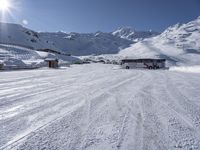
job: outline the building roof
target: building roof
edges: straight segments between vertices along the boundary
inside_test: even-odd
[[[153,60],[158,61],[166,61],[166,59],[162,59],[156,58],[157,59],[153,58],[142,58],[140,59],[123,59],[120,61],[131,61],[129,62],[136,61],[155,61]]]
[[[46,58],[45,61],[58,61],[58,59],[54,58]]]

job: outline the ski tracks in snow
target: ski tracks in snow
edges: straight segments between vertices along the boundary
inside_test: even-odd
[[[0,125],[4,124],[4,129],[0,131],[4,134],[8,133],[7,138],[0,136],[1,140],[1,149],[51,149],[88,150],[101,149],[112,150],[155,150],[180,149],[191,150],[200,148],[200,140],[199,123],[200,117],[199,104],[197,92],[200,87],[196,82],[200,82],[200,78],[197,75],[183,74],[166,71],[130,70],[112,69],[113,65],[103,65],[95,64],[89,65],[77,66],[68,70],[57,73],[57,71],[50,71],[50,75],[45,74],[45,71],[39,71],[48,78],[34,80],[38,83],[43,82],[33,89],[33,92],[27,91],[22,91],[20,97],[16,98],[15,92],[9,91],[10,100],[1,96],[0,110],[5,116],[0,121]],[[17,107],[24,103],[26,104],[27,108],[6,119],[6,110],[21,109]],[[23,124],[19,121],[26,121],[26,118],[33,119],[32,122],[36,127],[21,126],[18,131],[14,126],[18,127],[18,124]],[[10,83],[6,84],[6,79],[2,79],[5,90],[10,88],[15,88],[10,80],[16,80],[11,75],[11,79],[7,78]],[[30,82],[26,82],[17,77],[18,86],[20,87],[24,81],[27,87]],[[192,88],[184,88],[184,94],[180,89],[186,85]],[[20,136],[20,130],[24,131],[25,133]],[[22,79],[28,80],[25,74]],[[47,83],[50,77],[51,83]],[[37,95],[45,95],[44,98]],[[9,122],[7,128],[5,122]],[[64,75],[69,70],[68,75]],[[34,79],[33,75],[29,77]],[[9,131],[13,130],[14,134]],[[37,76],[37,72],[33,73]]]

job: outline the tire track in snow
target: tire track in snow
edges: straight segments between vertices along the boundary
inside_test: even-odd
[[[130,113],[130,109],[127,109],[127,111],[124,116],[124,118],[122,122],[121,128],[120,128],[118,137],[117,138],[117,149],[120,149],[124,139],[123,139],[126,133],[125,132],[125,128],[126,130],[128,120],[130,116],[129,117]]]
[[[169,112],[173,112],[173,114],[179,118],[184,122],[190,127],[194,127],[190,122],[191,120],[183,115],[188,115],[182,111],[184,111],[181,106],[176,103],[176,99],[173,98],[169,89],[168,85],[166,83],[170,84],[171,81],[169,81],[168,77],[162,74],[158,74],[161,76],[162,76],[162,80],[159,80],[155,85],[155,87],[153,91],[154,93],[154,98],[159,104],[164,106],[165,107],[171,111]],[[173,92],[177,92],[174,88]]]
[[[17,98],[16,97],[15,99],[16,95],[13,96],[14,99],[10,99],[8,102],[7,98],[2,98],[5,99],[5,101],[1,100],[0,106],[3,107],[1,106],[6,106],[7,104],[10,105],[8,104],[15,102],[16,100],[18,104],[19,102],[25,100],[23,99],[31,98],[31,97],[40,95],[49,93],[50,92],[54,91],[59,88],[60,89],[64,89],[70,86],[68,85],[57,85],[59,86],[55,86],[49,89],[49,88],[45,90],[41,87],[41,89],[37,89],[36,91],[31,91],[27,93],[22,96],[21,95],[21,94],[17,96],[21,96]],[[11,98],[13,97],[8,97]]]
[[[131,144],[126,143],[126,145],[129,145],[129,147],[121,148],[124,149],[132,149],[133,147],[139,150],[140,149],[155,149],[155,147],[151,147],[150,145],[146,144],[147,142],[145,141],[149,141],[152,139],[150,138],[149,140],[143,140],[143,138],[147,138],[148,139],[148,134],[149,130],[150,130],[152,134],[158,136],[162,137],[165,134],[163,133],[162,132],[162,127],[158,127],[162,124],[161,121],[157,115],[153,110],[154,104],[154,99],[152,96],[151,87],[154,83],[154,79],[155,77],[150,76],[150,80],[142,86],[141,90],[137,91],[139,92],[133,96],[132,101],[129,102],[130,105],[127,105],[128,109],[129,107],[131,111],[132,110],[132,116],[133,116],[135,120],[134,127],[135,127],[134,130],[135,130],[133,135],[135,135],[133,140]],[[158,138],[153,141],[158,143],[157,146],[163,149],[167,149],[167,147],[164,141],[165,139]],[[155,121],[151,124],[155,124],[156,126],[154,130],[154,127],[149,127],[148,123],[152,121],[153,120]],[[132,130],[133,130],[131,126],[127,129]],[[146,128],[145,127],[150,129],[147,130],[143,130]],[[134,109],[135,108],[138,111],[134,111]],[[132,105],[132,109],[131,107]]]
[[[124,136],[126,135],[127,129],[127,123],[131,115],[132,119],[136,120],[135,115],[131,111],[132,108],[128,105],[130,104],[121,104],[123,105],[122,107],[126,107],[127,109],[123,117],[123,120],[119,128],[119,133],[117,133],[117,139],[115,143],[116,149],[120,149],[122,144],[124,140]],[[117,88],[122,89],[127,83],[130,84],[130,82],[137,82],[144,76],[144,72],[141,71],[142,74],[140,74],[133,78],[129,79],[126,81],[124,81],[123,85],[120,84],[116,86],[111,88],[107,91],[104,93],[107,94],[107,97],[111,97],[116,101],[118,101],[118,99],[116,95],[114,95],[113,91],[116,91]],[[145,80],[142,80],[146,83],[144,84],[148,84],[151,80],[152,81],[151,77],[147,76],[149,77],[145,77]],[[139,91],[143,88],[143,84],[142,87],[139,87],[133,91],[135,92],[136,94],[138,90]],[[84,144],[88,146],[85,147],[85,148],[91,145],[89,144],[90,145],[83,143],[86,141],[86,137],[84,141],[82,144],[82,149],[84,149]],[[92,121],[94,122],[90,122],[89,126],[92,126],[95,121],[96,123],[96,120]],[[96,107],[98,107],[98,109],[102,109],[99,105],[95,104]],[[134,99],[132,97],[134,97],[131,92],[130,99]],[[106,102],[108,101],[104,100],[106,104]],[[86,128],[90,129],[89,127]],[[103,105],[103,103],[100,104]],[[101,99],[103,99],[102,97]],[[128,101],[130,101],[129,99]],[[120,107],[122,106],[118,106]]]
[[[20,114],[20,116],[27,115],[27,110],[29,114],[34,114],[32,113],[37,112],[37,109],[42,107],[43,106],[48,106],[48,105],[52,106],[52,104],[50,104],[49,103],[48,99],[53,99],[51,100],[56,102],[53,103],[57,102],[56,103],[59,105],[61,105],[62,99],[60,100],[59,101],[60,97],[56,98],[59,100],[56,101],[55,100],[57,99],[53,98],[56,96],[54,94],[52,98],[51,98],[48,96],[45,101],[45,99],[41,100],[40,98],[39,101],[42,101],[44,104],[41,105],[41,103],[39,107],[36,107],[32,108],[31,106],[31,110],[27,109],[30,107],[26,107],[26,111]],[[64,91],[63,91],[65,88],[65,86],[63,90],[60,88],[58,89],[62,92],[64,93],[59,93],[59,95],[64,95],[62,94],[66,95],[67,93]],[[72,91],[74,92],[70,94],[73,95],[73,94],[76,95],[78,94],[78,91],[76,90],[74,91]],[[29,105],[34,106],[34,104],[32,103]],[[48,103],[47,104],[43,102],[48,101]],[[99,82],[99,78],[98,80],[95,81],[98,82]],[[35,101],[34,103],[36,103]],[[56,104],[53,104],[54,105]]]
[[[113,88],[120,86],[123,84],[124,84],[130,81],[132,79],[128,79],[126,80],[121,82],[115,85],[115,84],[109,89]],[[103,95],[105,93],[103,92],[102,91],[100,95]],[[108,89],[104,89],[104,91],[107,91]],[[134,78],[133,76],[132,80]]]
[[[27,149],[31,148],[40,149],[44,148],[65,149],[105,149],[105,147],[100,147],[107,143],[108,145],[107,149],[124,149],[128,150],[137,149],[160,149],[187,149],[191,148],[196,149],[200,148],[196,142],[199,136],[194,137],[194,132],[197,131],[194,127],[194,123],[190,123],[190,117],[184,115],[192,109],[183,109],[180,101],[184,100],[190,102],[190,98],[186,99],[179,95],[184,93],[176,93],[176,84],[174,88],[170,89],[172,80],[167,80],[167,77],[171,74],[161,71],[136,71],[135,77],[123,84],[123,80],[131,76],[131,74],[119,78],[107,83],[104,81],[101,86],[99,86],[101,81],[92,83],[88,85],[91,90],[83,92],[83,90],[80,92],[87,93],[82,95],[82,102],[69,113],[66,113],[63,118],[57,120],[36,131],[15,143],[13,149],[21,148]],[[61,102],[57,104],[61,106],[66,104]],[[99,75],[96,77],[100,78],[104,76]],[[112,78],[117,78],[117,76],[112,76]],[[57,137],[60,142],[62,143],[57,142]],[[121,81],[119,83],[116,84],[117,81]],[[106,87],[111,84],[113,86]],[[44,143],[49,141],[52,143]],[[54,147],[47,147],[50,145]],[[96,76],[94,76],[93,81]]]
[[[156,89],[160,91],[154,91],[154,95],[158,96],[159,94],[159,98],[154,96],[154,100],[162,107],[162,105],[164,109],[158,110],[163,114],[167,114],[167,116],[165,116],[168,121],[168,125],[169,131],[170,148],[183,148],[190,149],[195,147],[195,148],[199,147],[194,143],[199,141],[197,137],[199,137],[200,136],[199,131],[198,129],[195,129],[194,124],[191,123],[191,119],[188,118],[187,113],[185,114],[180,108],[182,109],[182,107],[178,108],[176,103],[174,102],[177,100],[170,96],[173,94],[171,92],[175,93],[178,92],[174,89],[169,90],[169,88],[167,84],[171,84],[173,82],[169,81],[168,76],[167,77],[162,74],[160,75],[164,77],[155,85],[158,87],[154,88],[154,90]],[[189,141],[191,141],[192,139],[193,143]],[[176,110],[178,109],[179,111]],[[175,135],[173,134],[176,133]]]
[[[0,88],[1,92],[3,90],[8,90],[12,88],[12,89],[17,88],[19,88],[25,86],[30,85],[30,82],[34,84],[40,82],[44,83],[45,82],[50,81],[54,79],[56,79],[56,77],[49,77],[41,78],[37,77],[39,78],[34,78],[27,80],[22,80],[22,81],[18,83],[18,82],[13,81],[12,84],[8,85],[10,84],[2,85],[1,84],[2,88]]]
[[[53,73],[52,75],[45,76],[41,76],[41,74],[39,75],[35,75],[27,77],[22,77],[18,78],[14,77],[15,78],[8,78],[12,80],[5,79],[7,80],[3,79],[5,80],[0,80],[0,84],[1,86],[10,85],[11,84],[12,86],[13,82],[18,83],[22,82],[29,81],[32,79],[41,79],[53,77]]]
[[[81,105],[82,101],[80,104],[78,104],[71,108],[71,111],[69,111],[65,114],[62,116],[60,116],[53,120],[44,124],[33,131],[25,135],[14,141],[11,141],[7,144],[1,147],[0,148],[2,150],[16,149],[19,144],[20,146],[20,142],[24,141],[26,139],[31,137],[35,135],[40,131],[51,124],[52,124],[59,120],[63,118],[67,115],[68,115],[78,108],[79,107],[83,106]]]
[[[151,75],[149,79],[151,79],[141,87],[141,90],[138,90],[137,94],[133,95],[132,99],[127,106],[128,109],[129,107],[129,110],[132,110],[132,116],[135,120],[135,122],[132,127],[131,126],[127,129],[129,130],[133,130],[132,128],[134,127],[133,136],[134,134],[134,139],[132,139],[132,143],[131,144],[127,143],[125,144],[130,146],[121,149],[132,149],[133,147],[136,149],[154,149],[155,147],[154,148],[148,145],[146,141],[150,141],[151,138],[148,140],[142,138],[148,138],[148,130],[144,130],[146,125],[146,128],[149,128],[150,131],[154,131],[156,128],[156,131],[151,133],[157,136],[159,136],[160,135],[156,133],[161,133],[160,137],[161,136],[165,134],[159,131],[162,131],[162,128],[158,126],[154,128],[155,127],[149,127],[148,122],[154,120],[154,124],[157,125],[161,124],[161,123],[158,117],[156,120],[156,113],[155,115],[152,107],[156,107],[152,105],[154,104],[150,85],[153,85],[154,83],[154,79]],[[155,138],[154,142],[158,142],[158,146],[163,149],[167,149],[167,147],[163,141],[161,143],[161,139],[157,138],[157,141]],[[151,114],[153,115],[148,115]],[[126,131],[129,132],[131,131]]]
[[[187,97],[182,94],[179,90],[179,89],[174,86],[172,82],[168,82],[170,83],[167,83],[168,89],[169,87],[170,92],[174,98],[178,100],[179,103],[185,111],[189,114],[190,118],[191,120],[192,118],[192,123],[194,124],[196,128],[200,129],[200,107],[197,105],[193,104],[191,100]],[[169,80],[171,80],[170,77]]]
[[[129,93],[127,92],[130,96],[130,98],[126,101],[128,102],[123,102],[124,107],[126,107],[127,111],[125,115],[124,114],[124,119],[123,124],[120,131],[119,137],[120,137],[117,143],[117,149],[123,149],[132,150],[133,147],[137,149],[137,150],[142,149],[143,143],[143,120],[142,111],[143,113],[141,106],[138,102],[138,101],[137,97],[142,93],[144,87],[150,85],[153,81],[153,80],[152,76],[144,71],[143,70],[143,75],[147,76],[145,78],[144,80],[144,77],[140,76],[140,78],[138,78],[138,80],[142,78],[143,78],[143,84],[135,89],[134,90],[134,95],[133,92]],[[123,141],[125,140],[125,136],[130,132],[132,132],[132,135],[128,137],[126,137],[130,140],[131,137],[132,141],[133,142],[126,143],[127,147],[123,147]],[[134,130],[132,128],[134,127],[132,127],[130,122],[131,122],[136,125],[135,126]],[[134,137],[132,136],[135,135]],[[133,82],[135,82],[134,80]],[[129,121],[129,125],[128,123]],[[133,131],[131,131],[132,129]]]
[[[102,107],[106,102],[107,104],[107,99],[102,100],[98,102],[100,102],[101,103],[97,103],[93,100],[97,100],[104,95],[107,95],[107,97],[115,97],[109,92],[119,87],[121,87],[125,85],[133,80],[137,79],[138,81],[139,77],[143,76],[143,74],[139,73],[137,74],[133,77],[129,78],[118,83],[113,85],[108,88],[103,89],[99,92],[98,93],[98,94],[88,99],[88,95],[89,95],[91,94],[86,95],[86,100],[88,105],[85,107],[88,107],[87,114],[87,121],[89,124],[88,123],[84,132],[84,134],[86,134],[90,128],[89,128],[93,123],[95,120],[91,122],[90,119],[93,112],[91,112],[95,110],[92,110],[92,107],[96,106],[95,107],[95,108],[98,107],[98,109]],[[81,149],[85,149],[86,146],[87,148],[85,141],[87,140],[86,137],[85,137],[81,145]],[[90,105],[92,104],[90,103],[95,103],[95,106],[94,104]],[[103,103],[102,101],[103,100]]]
[[[29,98],[33,96],[43,94],[45,93],[54,91],[58,89],[59,87],[59,90],[63,90],[64,88],[71,87],[71,85],[73,85],[76,80],[77,79],[73,77],[78,77],[77,75],[75,76],[73,76],[72,80],[66,80],[68,81],[61,84],[62,85],[58,84],[56,85],[52,84],[54,85],[49,84],[49,86],[45,87],[40,87],[41,84],[37,85],[39,87],[35,90],[37,91],[31,90],[30,92],[24,91],[27,93],[19,93],[16,91],[17,94],[15,95],[14,93],[10,94],[8,94],[9,96],[9,101],[8,101],[7,97],[3,96],[1,100],[0,98],[0,106],[6,105],[7,102],[8,103],[10,103],[16,101],[20,102],[22,100],[26,98]],[[48,80],[52,79],[51,80],[54,78],[51,78],[49,79]],[[18,98],[14,98],[17,96],[18,96]],[[3,99],[5,99],[5,100],[4,102]],[[91,75],[90,78],[91,80]],[[40,88],[42,89],[37,89]],[[6,102],[5,104],[5,102],[6,100]],[[53,87],[50,87],[51,86]],[[24,96],[21,96],[22,95]],[[13,98],[15,99],[12,99]]]
[[[142,149],[148,150],[155,149],[160,150],[160,149],[164,150],[164,149],[168,150],[168,142],[165,136],[164,126],[159,117],[157,113],[155,108],[156,104],[153,97],[152,96],[152,85],[149,85],[143,88],[145,89],[138,95],[138,99],[142,108],[143,124],[143,141],[149,141],[147,142],[143,142],[143,147]]]

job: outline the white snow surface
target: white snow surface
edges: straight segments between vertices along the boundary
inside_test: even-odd
[[[200,66],[184,66],[186,67],[183,66],[179,67],[175,66],[173,67],[172,67],[168,70],[175,71],[184,72],[188,72],[191,73],[189,72],[194,73],[200,73]]]
[[[166,70],[151,71],[147,70],[124,70],[112,65],[94,64],[77,66],[75,65],[68,69],[50,70],[52,69],[44,69],[25,71],[18,71],[0,72],[0,149],[21,149],[30,150],[47,149],[52,150],[56,149],[63,150],[100,150],[104,149],[109,150],[170,150],[182,149],[180,150],[200,149],[200,74],[175,72]]]

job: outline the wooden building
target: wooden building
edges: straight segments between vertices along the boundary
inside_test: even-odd
[[[0,69],[3,69],[4,65],[4,64],[0,62]]]
[[[58,63],[59,63],[58,59],[50,58],[48,58],[44,60],[48,63],[48,67],[51,68],[58,68],[59,67]]]

